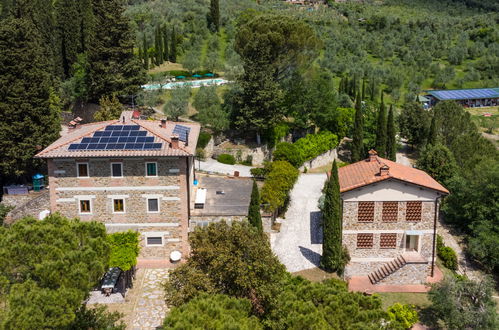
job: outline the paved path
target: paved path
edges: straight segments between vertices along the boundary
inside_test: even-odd
[[[233,175],[235,171],[239,171],[239,176],[244,177],[251,177],[250,169],[253,167],[241,165],[233,165],[223,164],[209,157],[206,161],[195,161],[195,166],[196,170],[202,169],[202,171],[229,175]]]
[[[396,162],[401,164],[404,165],[411,167],[413,166],[410,160],[407,156],[410,147],[408,146],[406,142],[402,141],[400,141],[400,144],[402,144],[402,146],[400,150],[396,153]]]
[[[155,329],[160,326],[161,326],[167,311],[167,307],[164,298],[164,291],[162,287],[163,282],[167,277],[169,269],[144,269],[145,273],[141,285],[141,290],[135,302],[131,319],[131,324],[128,325],[128,329]]]
[[[293,272],[313,268],[318,266],[322,252],[322,232],[320,224],[321,219],[320,212],[318,208],[318,200],[321,195],[321,191],[326,180],[326,174],[301,174],[291,193],[291,203],[286,214],[286,218],[281,220],[281,225],[280,232],[271,234],[271,245],[272,249],[279,259],[286,267],[288,271]]]

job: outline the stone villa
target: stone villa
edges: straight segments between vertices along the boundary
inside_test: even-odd
[[[346,277],[359,276],[367,276],[372,284],[424,284],[433,271],[435,257],[436,235],[436,226],[438,219],[439,202],[442,197],[448,194],[448,190],[423,171],[409,167],[378,157],[376,152],[371,149],[368,159],[339,168],[340,189],[343,207],[343,243],[348,249],[351,259],[345,271]]]
[[[135,230],[140,232],[141,250],[140,257],[147,259],[168,259],[171,251],[180,251],[184,257],[188,251],[187,235],[194,171],[193,163],[200,125],[192,123],[177,123],[164,120],[158,121],[132,119],[130,114],[124,112],[119,120],[100,122],[77,126],[35,156],[47,160],[49,181],[50,211],[59,213],[67,217],[78,217],[83,221],[98,221],[104,223],[108,232]]]

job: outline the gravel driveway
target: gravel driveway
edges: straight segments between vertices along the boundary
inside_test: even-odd
[[[282,222],[280,232],[271,234],[271,245],[272,249],[279,259],[286,267],[289,272],[296,272],[302,270],[313,268],[318,266],[322,252],[322,231],[320,226],[321,216],[318,207],[318,200],[321,195],[321,191],[326,180],[326,174],[301,174],[291,193],[291,203],[285,217],[287,218],[279,220]]]
[[[233,175],[235,171],[239,171],[241,177],[251,177],[250,169],[253,167],[238,164],[234,165],[223,164],[209,157],[206,161],[201,161],[195,160],[195,169],[204,171],[210,173],[216,173],[229,175]]]

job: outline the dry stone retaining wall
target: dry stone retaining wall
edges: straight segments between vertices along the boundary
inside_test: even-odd
[[[310,169],[312,169],[327,165],[332,162],[336,159],[338,159],[337,150],[336,148],[328,151],[306,162],[298,169],[303,172],[305,168]]]

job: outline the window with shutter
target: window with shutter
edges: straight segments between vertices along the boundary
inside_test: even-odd
[[[416,222],[421,221],[422,206],[422,202],[412,201],[414,202],[407,202],[406,209],[406,221],[412,222]]]
[[[398,202],[383,202],[382,209],[382,221],[385,222],[397,222],[398,214]]]
[[[373,246],[373,234],[371,233],[364,233],[362,234],[357,234],[357,248],[372,248]]]
[[[397,238],[397,234],[395,233],[383,233],[381,234],[380,235],[380,248],[396,248]]]
[[[359,202],[358,205],[358,221],[361,222],[373,222],[374,220],[374,202]]]

